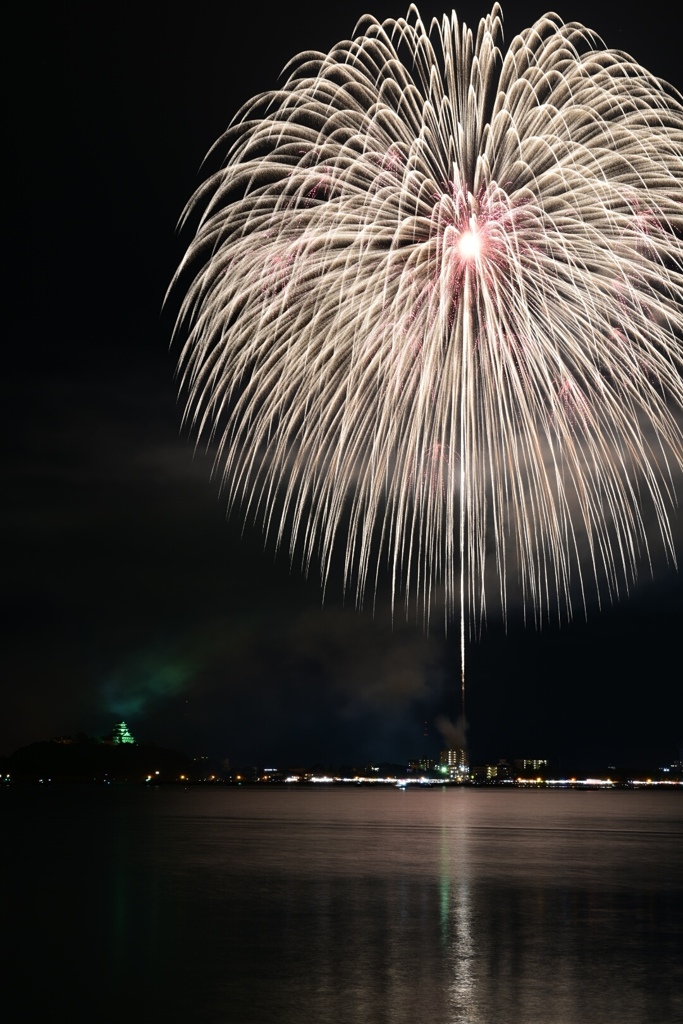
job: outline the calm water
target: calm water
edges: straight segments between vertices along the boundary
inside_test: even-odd
[[[7,1022],[61,1019],[243,1024],[668,1024],[683,1021],[683,793],[291,788],[279,790],[73,787],[11,788],[1,791],[3,936],[7,946],[2,1001]]]

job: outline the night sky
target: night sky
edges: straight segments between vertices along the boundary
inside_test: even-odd
[[[367,9],[379,17],[405,14],[402,5],[368,4],[282,6],[267,17],[263,6],[185,5],[139,16],[107,2],[84,14],[56,5],[36,25],[28,6],[6,33],[10,101],[7,277],[2,408],[6,414],[0,754],[58,734],[102,734],[123,716],[138,739],[247,764],[396,762],[439,751],[444,744],[435,720],[458,714],[459,658],[456,622],[448,637],[391,617],[386,590],[380,586],[375,613],[343,602],[340,575],[333,573],[323,604],[320,581],[264,543],[260,527],[229,518],[208,455],[183,430],[174,374],[178,348],[169,348],[176,303],[161,311],[165,291],[191,237],[175,230],[184,204],[202,179],[201,160],[242,102],[274,84],[287,60],[304,49],[328,50]],[[633,758],[658,765],[678,757],[683,738],[680,653],[683,600],[682,578],[658,556],[654,580],[644,564],[640,583],[628,598],[537,633],[513,606],[506,632],[496,615],[468,650],[468,735],[473,761],[509,756],[546,756],[562,767],[601,768]],[[683,13],[658,0],[624,23],[626,5],[597,2],[558,5],[560,16],[581,21],[682,89],[679,55]],[[546,10],[543,4],[504,3],[507,40]],[[467,2],[457,12],[472,25],[490,8]],[[683,513],[672,522],[683,558]],[[422,4],[422,16],[442,12],[441,5]]]

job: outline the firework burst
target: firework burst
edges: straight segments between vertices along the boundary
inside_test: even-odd
[[[178,320],[185,337],[180,363],[188,420],[199,437],[218,438],[218,459],[231,505],[238,501],[308,565],[319,560],[326,580],[334,547],[345,550],[345,574],[360,599],[386,560],[396,596],[417,596],[425,615],[443,593],[446,620],[459,610],[464,669],[465,623],[484,615],[487,560],[496,566],[503,611],[510,577],[516,577],[527,605],[538,619],[553,607],[570,614],[575,579],[583,595],[586,577],[613,594],[633,580],[639,560],[649,558],[645,507],[670,557],[674,555],[669,513],[674,501],[673,472],[683,461],[679,416],[683,403],[683,98],[623,53],[608,50],[591,31],[548,14],[502,50],[502,10],[496,5],[474,34],[452,14],[426,29],[415,6],[400,20],[362,19],[355,37],[326,54],[306,53],[293,60],[283,87],[257,97],[242,109],[218,144],[225,162],[194,196],[185,215],[200,211],[199,225],[177,277],[191,278]]]

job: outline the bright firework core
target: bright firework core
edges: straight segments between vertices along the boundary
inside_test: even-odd
[[[458,250],[463,259],[470,261],[475,259],[480,255],[482,247],[481,235],[475,230],[464,231],[461,235],[458,241]]]

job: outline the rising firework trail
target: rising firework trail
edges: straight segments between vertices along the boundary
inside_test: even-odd
[[[438,601],[447,619],[459,613],[463,696],[466,627],[485,616],[487,564],[495,566],[503,614],[512,577],[537,623],[553,609],[569,616],[588,579],[612,597],[631,583],[654,535],[675,558],[669,515],[674,502],[674,476],[682,465],[683,207],[683,96],[584,27],[548,14],[502,49],[502,13],[497,4],[474,34],[452,14],[426,28],[415,6],[400,20],[362,19],[352,40],[339,43],[329,54],[304,53],[291,62],[283,87],[257,97],[241,109],[217,146],[224,164],[194,195],[185,214],[200,221],[176,280],[187,290],[177,323],[185,338],[180,365],[187,420],[199,438],[215,439],[230,506],[238,503],[308,565],[317,560],[326,581],[334,547],[344,551],[345,578],[360,601],[387,562],[394,600],[417,598],[426,621]]]

